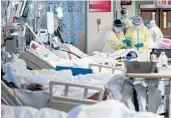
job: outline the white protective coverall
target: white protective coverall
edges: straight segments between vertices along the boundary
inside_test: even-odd
[[[151,28],[149,30],[151,34],[151,38],[152,37],[154,43],[163,38],[163,34],[158,26],[157,26],[155,21],[153,20],[151,21],[150,22]]]

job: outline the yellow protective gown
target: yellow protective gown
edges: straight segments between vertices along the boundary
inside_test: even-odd
[[[114,50],[118,50],[121,49],[124,45],[122,42],[123,39],[125,38],[123,32],[121,32],[117,34],[111,30],[107,32],[105,36],[105,44],[103,48],[103,52],[109,52]]]
[[[139,30],[138,28],[138,30],[132,27],[128,28],[127,33],[126,31],[125,37],[127,37],[131,38],[131,42],[132,48],[136,48],[135,45],[135,44],[139,43],[143,43],[143,47],[140,47],[138,51],[141,52],[147,52],[149,48],[149,40],[150,34],[147,28],[143,25]]]

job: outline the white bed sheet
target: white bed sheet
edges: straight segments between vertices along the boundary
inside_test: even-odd
[[[48,90],[43,91],[31,92],[25,92],[25,90],[21,89],[15,89],[15,92],[16,94],[22,102],[27,104],[31,106],[33,106],[37,108],[41,108],[45,106],[47,102],[48,98],[48,96],[44,93],[48,93],[49,86],[49,82],[52,81],[58,81],[75,83],[82,84],[99,86],[103,86],[115,75],[111,74],[98,74],[100,73],[94,74],[80,75],[76,76],[72,76],[71,70],[70,72],[69,70],[57,71],[48,69],[47,71],[46,69],[40,70],[32,70],[34,71],[28,70],[26,68],[26,64],[23,64],[21,65],[17,63],[26,63],[22,60],[14,59],[13,61],[6,65],[6,68],[4,65],[4,69],[6,73],[6,74],[4,77],[4,79],[8,82],[13,82],[20,88],[21,88],[21,84],[24,85],[22,84],[38,83],[42,84]],[[69,91],[69,96],[73,97],[77,97],[79,98],[83,96],[83,90],[81,89],[76,88],[72,88],[70,92]],[[63,94],[64,88],[65,87],[58,87],[58,89],[55,93],[55,95],[59,95]],[[88,97],[89,97],[95,93],[97,91],[93,91],[93,90],[89,92]],[[20,68],[16,68],[19,66],[20,66]],[[13,92],[12,88],[11,91]]]
[[[18,107],[2,106],[2,118],[164,118],[163,116],[159,116],[152,113],[146,112],[137,112],[130,110],[125,106],[121,103],[117,101],[113,100],[107,100],[109,101],[104,101],[91,105],[84,105],[73,108],[70,112],[66,113],[56,110],[48,109],[50,108],[45,108],[38,110],[33,108],[27,107]]]
[[[34,108],[28,107],[16,107],[6,106],[2,105],[1,116],[3,118],[67,118],[67,114],[64,112],[51,109],[48,108],[44,108],[39,110]]]

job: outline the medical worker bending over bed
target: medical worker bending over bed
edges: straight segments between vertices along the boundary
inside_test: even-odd
[[[125,8],[121,9],[121,13],[120,11],[121,15],[121,19],[124,24],[125,25],[123,30],[124,34],[125,34],[128,28],[133,26],[132,25],[131,19],[129,19],[128,14],[128,10]]]
[[[140,53],[140,57],[139,58],[144,61],[147,61],[148,59],[147,55],[149,50],[149,46],[150,34],[148,30],[143,23],[143,21],[141,17],[137,15],[138,16],[133,17],[132,22],[132,27],[128,28],[128,29],[125,35],[125,39],[122,41],[128,46],[129,44],[130,48],[134,48]]]
[[[116,19],[115,21],[114,19],[113,26],[112,30],[108,31],[105,36],[105,40],[104,38],[105,43],[103,48],[103,52],[110,52],[121,49],[125,44],[121,41],[124,39],[123,26],[123,24],[120,19]]]

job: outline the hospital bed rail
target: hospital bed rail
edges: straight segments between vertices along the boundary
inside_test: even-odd
[[[105,91],[105,89],[106,88],[97,86],[89,85],[78,84],[66,82],[61,82],[51,81],[49,84],[50,87],[49,92],[49,98],[50,98],[49,102],[47,106],[51,108],[56,108],[54,109],[61,110],[67,112],[73,108],[80,105],[84,104],[85,105],[90,105],[103,100],[103,96]],[[72,87],[76,88],[80,88],[84,89],[83,97],[82,99],[78,98],[76,98],[68,96],[69,88],[71,88]],[[63,86],[65,87],[64,91],[64,95],[62,96],[55,96],[53,95],[53,91],[55,86]],[[94,90],[99,91],[98,99],[96,100],[88,99],[88,90]]]
[[[126,71],[124,67],[125,66],[117,66],[119,67],[114,66],[116,67],[112,66],[99,64],[95,64],[91,63],[90,65],[89,63],[89,68],[96,67],[100,68],[98,70],[100,73],[102,70],[102,68],[108,69],[112,70],[112,74],[114,74],[115,70],[117,70],[121,71],[123,75],[127,72]],[[117,62],[117,64],[119,64],[123,65],[123,63],[121,62]]]
[[[12,95],[14,94],[10,92],[6,84],[1,80],[1,102],[3,102],[3,104],[13,106],[23,106],[23,105],[18,98],[14,95]]]

